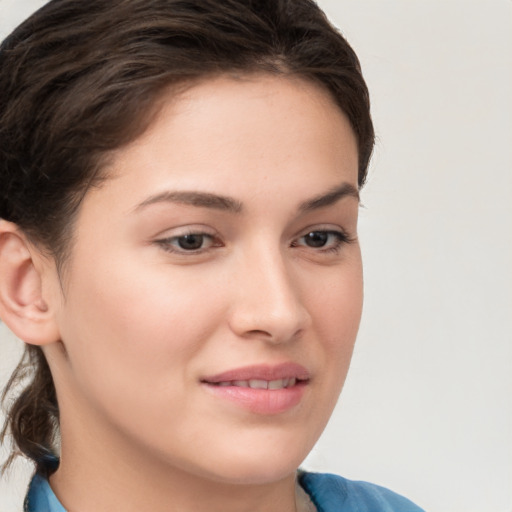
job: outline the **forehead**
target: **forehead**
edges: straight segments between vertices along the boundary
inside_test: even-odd
[[[106,172],[107,179],[99,189],[93,189],[87,194],[82,207],[102,196],[104,205],[121,207],[126,214],[152,196],[178,190],[207,192],[230,197],[244,203],[256,197],[274,201],[285,195],[293,198],[297,204],[346,182],[357,188],[358,153],[356,139],[349,121],[322,86],[294,77],[251,75],[241,77],[221,76],[194,84],[177,94],[170,91],[160,99],[159,110],[149,128],[136,140],[112,153]]]
[[[123,173],[136,160],[149,171],[158,163],[173,171],[175,177],[183,170],[192,171],[206,163],[210,164],[211,176],[219,178],[223,168],[245,166],[250,162],[255,166],[264,159],[272,162],[272,167],[268,169],[269,176],[287,161],[305,158],[336,158],[345,162],[345,167],[357,167],[357,142],[349,121],[324,87],[303,78],[256,74],[237,77],[220,76],[192,84],[177,94],[171,90],[159,99],[158,113],[145,133],[133,142],[113,153],[108,171],[113,177]]]

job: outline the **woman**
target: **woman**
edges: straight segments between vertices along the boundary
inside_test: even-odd
[[[26,355],[10,383],[12,389],[28,366],[34,376],[9,411],[6,429],[14,436],[17,450],[34,461],[36,469],[26,500],[27,511],[96,510],[263,511],[420,510],[405,498],[370,484],[296,471],[327,423],[345,379],[359,323],[362,300],[362,275],[357,225],[359,191],[364,182],[374,138],[367,91],[355,54],[314,3],[308,0],[89,0],[53,0],[18,28],[4,43],[0,52],[0,276],[0,317],[26,345]]]

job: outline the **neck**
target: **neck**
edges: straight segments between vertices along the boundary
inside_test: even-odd
[[[99,512],[118,510],[125,512],[196,512],[201,509],[210,512],[296,512],[295,472],[269,482],[255,483],[225,482],[178,468],[145,451],[128,446],[119,439],[119,433],[107,436],[85,429],[67,429],[66,417],[61,417],[61,462],[58,470],[49,480],[55,493],[65,508],[78,512],[92,510]]]
[[[120,475],[105,481],[98,472],[93,480],[87,471],[76,472],[76,467],[72,472],[64,466],[51,477],[51,485],[55,493],[66,509],[78,512],[90,510],[97,512],[109,512],[113,510],[123,510],[123,512],[193,512],[206,509],[210,512],[294,512],[298,510],[296,501],[294,476],[273,484],[259,485],[232,485],[215,482],[200,481],[196,478],[183,478],[183,475],[169,474],[165,487],[158,485],[139,475],[137,479],[129,481]]]

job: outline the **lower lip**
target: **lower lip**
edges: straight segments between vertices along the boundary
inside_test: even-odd
[[[260,389],[255,389],[247,387],[229,386],[220,386],[206,383],[202,383],[208,391],[213,394],[253,413],[268,415],[283,413],[293,408],[299,404],[306,390],[307,382],[302,381],[291,387],[276,390]]]

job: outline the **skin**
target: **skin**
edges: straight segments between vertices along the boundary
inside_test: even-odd
[[[295,511],[294,472],[324,430],[345,380],[359,324],[362,304],[362,267],[357,235],[357,149],[354,134],[345,116],[321,87],[299,79],[258,75],[240,78],[221,77],[196,84],[178,97],[166,96],[157,119],[137,141],[113,153],[106,182],[86,195],[77,219],[73,246],[62,285],[51,261],[42,265],[44,303],[53,316],[57,338],[43,345],[57,388],[61,414],[62,448],[61,466],[50,480],[56,494],[68,510],[178,511]],[[253,364],[276,364],[294,361],[309,370],[310,378],[299,403],[279,414],[259,414],[210,393],[201,383],[202,377]],[[173,197],[176,191],[214,194],[230,198],[235,207],[228,209]],[[205,234],[199,250],[182,250],[179,245],[187,233]],[[305,234],[320,231],[327,234],[324,247],[309,246]],[[342,185],[353,192],[330,197]],[[323,207],[313,200],[328,196]]]

